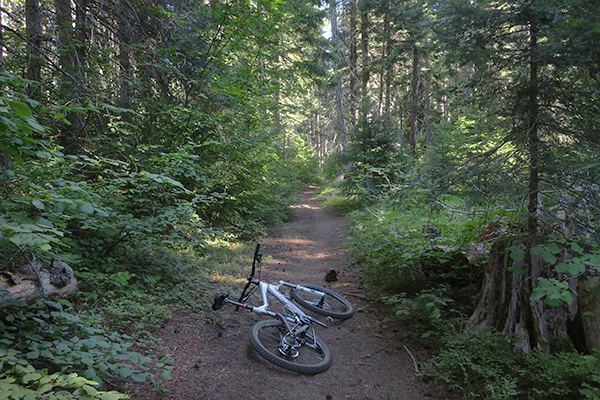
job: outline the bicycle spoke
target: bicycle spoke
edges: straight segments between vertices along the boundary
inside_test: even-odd
[[[251,332],[251,342],[257,350],[262,355],[270,361],[284,368],[303,373],[318,373],[327,369],[331,364],[331,354],[328,348],[317,339],[316,341],[311,335],[307,334],[302,338],[294,338],[287,334],[283,325],[280,321],[274,320],[267,320],[256,323]]]

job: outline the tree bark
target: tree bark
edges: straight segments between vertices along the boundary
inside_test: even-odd
[[[369,42],[370,20],[367,8],[361,13],[361,47],[362,57],[361,55],[362,63],[362,74],[362,94],[363,98],[366,98],[368,94],[368,85],[370,77],[369,68]]]
[[[59,64],[62,69],[70,73],[73,72],[74,63],[72,51],[73,39],[72,17],[71,0],[55,0],[56,20],[56,29],[57,31],[56,42],[59,54]]]
[[[352,125],[355,125],[358,117],[356,105],[357,97],[356,89],[357,81],[357,14],[356,16],[357,8],[356,0],[350,0],[349,5],[350,31],[349,33],[350,37],[350,64],[349,68],[350,76],[349,84],[350,106],[350,113],[352,120]]]
[[[412,155],[416,157],[416,140],[418,125],[418,107],[417,109],[419,95],[418,91],[419,79],[419,53],[416,44],[413,49],[413,60],[412,83],[411,92],[412,90],[411,111],[410,123],[409,144],[410,150]]]
[[[538,72],[537,49],[537,27],[535,22],[530,22],[530,71],[528,115],[527,138],[529,153],[529,183],[528,188],[529,196],[528,211],[529,215],[528,222],[528,232],[530,237],[533,238],[538,234],[537,223],[538,197],[539,189],[539,148],[538,125],[539,104],[538,103]]]
[[[334,147],[339,144],[342,153],[346,153],[346,146],[347,146],[345,133],[346,129],[345,122],[345,112],[344,99],[342,87],[342,83],[340,81],[335,88],[335,111],[334,134],[340,139],[334,140]],[[339,59],[343,58],[344,55],[339,47],[340,41],[338,35],[338,20],[336,0],[330,0],[330,15],[331,31],[332,35],[331,39],[336,49],[336,55],[333,68],[335,75],[339,70]]]
[[[41,82],[41,69],[43,62],[41,49],[42,43],[42,12],[39,4],[39,0],[26,0],[25,6],[26,8],[26,26],[28,43],[27,50],[28,59],[27,62],[27,70],[26,77],[32,81]],[[30,85],[28,88],[28,96],[35,99],[40,96],[40,90],[38,86]]]
[[[61,298],[67,298],[74,295],[77,287],[77,281],[73,271],[70,266],[63,262],[57,261],[50,263],[39,260],[34,260],[29,264],[24,265],[8,270],[0,271],[0,309],[6,308],[11,306],[10,299],[23,301],[29,304],[40,298],[54,299]]]
[[[481,296],[474,312],[467,323],[465,328],[483,331],[493,328],[508,335],[520,335],[520,340],[515,344],[518,349],[528,353],[534,348],[547,352],[555,350],[557,344],[555,338],[561,338],[574,342],[569,333],[569,326],[574,320],[578,311],[576,300],[570,305],[562,304],[557,307],[549,307],[542,300],[530,301],[532,291],[537,285],[538,279],[550,267],[543,260],[541,255],[531,256],[531,275],[527,275],[517,272],[525,268],[523,261],[516,261],[511,258],[509,247],[529,242],[529,236],[519,238],[505,238],[498,241],[492,246],[481,290]],[[571,289],[576,293],[578,282],[577,278],[573,277],[569,281]],[[510,272],[513,268],[517,269],[516,273]]]
[[[594,295],[594,290],[600,283],[600,277],[596,276],[588,279],[583,279],[579,281],[578,296],[578,307],[582,317],[582,325],[585,337],[586,348],[590,351],[593,349],[600,350],[600,296]]]

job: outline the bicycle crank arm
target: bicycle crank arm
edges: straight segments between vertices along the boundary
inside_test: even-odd
[[[212,306],[212,310],[216,311],[223,307],[223,306],[226,302],[230,302],[230,300],[226,297],[229,295],[225,294],[220,294],[222,295],[217,295],[214,299],[213,305]]]
[[[217,295],[214,299],[213,306],[212,304],[212,309],[216,311],[223,307],[224,303],[229,303],[236,306],[237,307],[241,307],[249,310],[252,311],[254,307],[251,306],[240,302],[229,299],[227,294],[220,294],[222,295]]]

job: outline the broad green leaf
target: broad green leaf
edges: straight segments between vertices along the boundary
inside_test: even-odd
[[[532,293],[530,297],[530,301],[533,302],[540,299],[546,295],[546,291],[543,288],[537,287],[532,290]]]
[[[588,316],[594,318],[595,318],[595,314],[593,312],[589,311],[586,311],[581,314],[583,316]]]
[[[18,114],[23,117],[28,117],[32,114],[31,110],[26,104],[14,101],[8,101],[9,104],[14,111]]]
[[[90,206],[89,205],[84,203],[85,204],[81,204],[79,207],[81,211],[89,215],[93,214],[94,212],[94,208]]]
[[[591,256],[587,262],[590,265],[594,267],[600,267],[600,256],[599,256],[595,254]]]
[[[537,245],[530,250],[530,254],[533,255],[539,255],[543,253],[544,249],[545,246],[541,245]]]
[[[552,253],[548,251],[544,251],[542,254],[542,257],[544,261],[550,264],[552,264],[556,263],[557,259]]]
[[[38,209],[40,210],[44,210],[45,208],[44,204],[38,199],[33,199],[31,203]]]
[[[562,252],[563,250],[562,248],[553,243],[552,243],[545,247],[550,253],[554,254],[558,254]]]
[[[103,393],[98,397],[102,400],[115,400],[126,399],[130,397],[127,395],[116,392],[105,392],[107,393]]]
[[[10,241],[16,245],[19,246],[26,244],[31,242],[32,238],[33,235],[28,233],[19,233],[21,234],[14,235],[9,238]]]
[[[525,255],[525,251],[523,247],[519,246],[513,246],[509,248],[506,250],[510,250],[510,258],[516,261],[521,261],[524,259]]]
[[[579,254],[582,254],[584,251],[584,249],[576,243],[572,243],[571,245],[571,249],[575,252]]]
[[[385,218],[389,220],[393,220],[395,218],[399,215],[399,212],[395,211],[391,211],[385,215]]]
[[[87,394],[91,395],[95,395],[99,393],[98,390],[88,385],[83,385],[82,388]]]
[[[147,377],[147,373],[142,373],[136,372],[131,375],[131,377],[132,379],[137,382],[143,382],[145,381]]]
[[[527,275],[528,273],[528,271],[518,266],[508,267],[508,271],[514,274],[518,274]]]

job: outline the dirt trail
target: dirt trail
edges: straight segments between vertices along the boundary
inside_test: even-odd
[[[159,334],[164,352],[170,354],[170,363],[176,367],[172,372],[172,379],[163,384],[170,392],[151,391],[149,384],[133,388],[133,400],[175,399],[179,400],[288,399],[292,400],[383,399],[419,400],[428,398],[421,382],[415,375],[415,366],[408,352],[418,359],[420,354],[411,349],[403,342],[404,334],[401,327],[381,322],[382,318],[368,301],[369,293],[360,287],[360,273],[349,268],[348,251],[340,247],[346,242],[346,227],[343,220],[320,207],[314,199],[314,189],[308,189],[301,193],[302,205],[297,207],[293,220],[262,240],[265,247],[262,254],[273,257],[264,262],[261,279],[272,282],[282,279],[297,283],[304,282],[325,286],[345,295],[358,311],[351,320],[330,322],[328,329],[319,327],[317,334],[330,346],[333,356],[333,365],[329,370],[314,376],[306,376],[284,370],[269,363],[257,354],[250,346],[248,338],[249,327],[263,316],[241,311],[235,314],[232,307],[224,307],[215,318],[224,318],[219,324],[206,325],[201,330],[190,315],[180,314],[174,316]],[[331,267],[340,270],[340,279],[330,284],[323,279]]]

